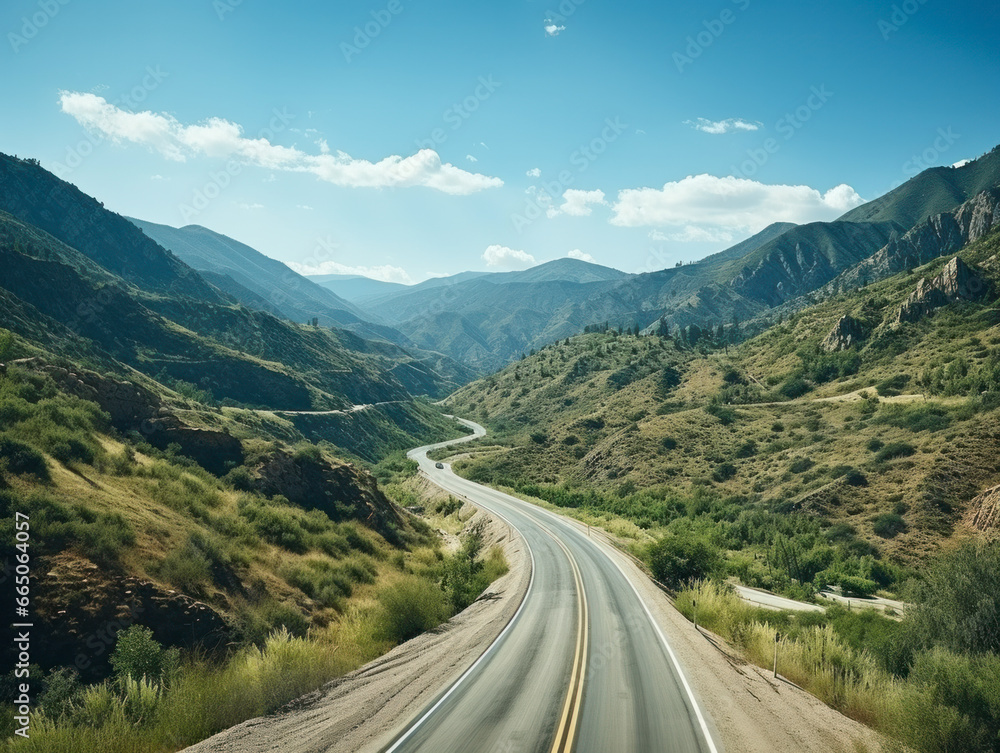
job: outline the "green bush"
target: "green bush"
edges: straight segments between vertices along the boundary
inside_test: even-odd
[[[377,593],[379,611],[375,625],[375,638],[396,644],[404,642],[436,627],[449,618],[450,610],[447,596],[440,588],[422,578],[415,576],[404,576],[399,582],[382,588]]]
[[[1000,568],[1000,542],[977,542],[966,544],[936,561],[928,568],[922,581],[916,585],[911,596],[914,606],[907,614],[907,621],[924,646],[942,645],[954,651],[980,654],[1000,652],[1000,591],[996,586],[996,578]]]
[[[179,668],[179,652],[175,649],[164,650],[161,644],[153,638],[153,633],[149,628],[139,625],[132,625],[126,630],[118,634],[115,648],[110,657],[110,661],[117,677],[121,682],[127,678],[137,682],[144,678],[157,683],[168,683]]]
[[[916,453],[916,449],[910,444],[903,442],[894,442],[884,446],[875,454],[875,462],[882,463],[892,460],[911,456]]]
[[[30,474],[44,481],[48,481],[50,477],[47,465],[44,456],[32,447],[22,442],[5,437],[0,437],[0,473],[5,471],[13,475]]]
[[[900,514],[894,513],[886,513],[878,516],[873,522],[873,530],[875,534],[883,538],[892,538],[906,530],[906,523]]]
[[[859,577],[850,575],[845,575],[840,577],[839,582],[842,592],[846,596],[850,596],[867,597],[873,595],[878,588],[878,584],[874,581]]]
[[[644,556],[649,565],[655,578],[671,588],[678,588],[688,583],[705,578],[717,570],[722,561],[716,548],[704,541],[676,536],[668,536],[648,546]]]

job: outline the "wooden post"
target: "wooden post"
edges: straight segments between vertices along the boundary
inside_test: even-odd
[[[778,651],[778,647],[780,639],[780,633],[776,632],[775,637],[774,661],[773,670],[773,676],[776,680],[777,676],[777,669]]]
[[[696,600],[692,600],[693,614],[693,620],[695,629],[698,630],[697,615],[697,604]]]

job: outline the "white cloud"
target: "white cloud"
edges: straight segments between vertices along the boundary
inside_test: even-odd
[[[470,154],[466,154],[466,159],[470,162],[474,163],[478,162],[478,159],[474,156]]]
[[[534,257],[522,250],[516,250],[500,245],[490,245],[482,256],[488,267],[495,267],[507,269],[523,269],[537,263]]]
[[[757,232],[774,222],[785,221],[800,223],[832,220],[865,202],[854,189],[844,184],[832,188],[824,194],[808,186],[768,185],[747,179],[731,177],[718,177],[704,174],[665,184],[662,189],[646,188],[621,190],[613,207],[612,224],[625,227],[653,227],[708,228],[717,231],[742,231]]]
[[[300,204],[296,206],[299,209],[308,211],[312,211],[314,210],[313,206]]]
[[[740,118],[730,118],[718,121],[713,121],[699,117],[694,121],[690,120],[684,121],[684,124],[690,125],[696,129],[705,133],[716,135],[725,134],[736,131],[757,131],[762,125],[761,123],[748,121]]]
[[[161,181],[166,180],[164,176],[160,174],[155,174],[150,177],[150,180],[155,181]]]
[[[410,157],[389,156],[376,163],[353,158],[344,152],[309,154],[296,148],[274,145],[265,138],[246,138],[240,125],[218,118],[212,118],[199,125],[184,125],[171,116],[147,111],[132,114],[110,104],[103,98],[89,93],[60,92],[61,109],[84,126],[100,133],[117,143],[129,142],[148,146],[168,159],[182,162],[193,156],[232,159],[274,171],[309,173],[324,181],[340,186],[381,188],[421,186],[456,195],[464,195],[504,185],[499,178],[468,172],[443,161],[435,150],[423,149]]]
[[[954,168],[959,168],[964,166],[968,164],[974,160],[968,159],[963,159],[951,165]]]
[[[529,169],[526,173],[527,177],[538,178],[541,176],[541,172],[540,168],[534,167],[536,168]]]
[[[326,139],[320,139],[316,142],[319,147],[321,154],[329,154],[331,151],[328,143]]]
[[[583,252],[579,249],[575,249],[568,252],[567,257],[569,258],[576,259],[592,263],[596,263],[595,258],[588,253]]]
[[[546,21],[546,25],[544,27],[547,36],[552,36],[550,37],[558,36],[567,27],[558,25],[550,21]]]
[[[235,205],[239,208],[244,211],[252,211],[261,210],[265,208],[264,204],[256,203],[250,203],[242,202]]]
[[[413,282],[409,274],[402,268],[389,265],[365,266],[352,266],[333,261],[325,261],[316,265],[306,265],[295,262],[287,262],[288,266],[300,274],[309,276],[331,274],[358,275],[381,281],[408,284]]]
[[[562,214],[573,216],[588,216],[592,214],[592,205],[606,205],[604,192],[600,190],[587,191],[575,189],[567,189],[563,195],[563,203],[559,208],[551,207],[547,210],[547,214],[550,218]]]

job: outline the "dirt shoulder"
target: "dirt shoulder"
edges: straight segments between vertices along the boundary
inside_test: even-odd
[[[877,751],[881,749],[881,737],[871,729],[843,715],[800,688],[746,661],[720,637],[702,629],[698,629],[674,608],[668,596],[625,554],[613,546],[608,536],[601,535],[605,549],[635,586],[663,631],[679,661],[720,748],[731,753],[855,753],[859,750]]]
[[[530,580],[530,562],[522,538],[502,521],[479,510],[466,521],[468,527],[484,520],[484,542],[487,548],[495,544],[502,545],[511,570],[495,582],[475,603],[440,627],[399,646],[386,655],[300,699],[271,716],[249,720],[187,749],[191,753],[253,753],[273,751],[366,753],[381,750],[415,717],[442,693],[489,647],[514,615],[523,598]]]

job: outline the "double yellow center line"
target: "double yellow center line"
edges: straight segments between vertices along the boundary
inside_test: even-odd
[[[570,753],[574,747],[583,695],[584,679],[587,661],[589,637],[587,600],[579,567],[567,547],[549,530],[551,536],[566,554],[572,568],[576,585],[578,616],[578,629],[575,653],[569,688],[551,753]]]

